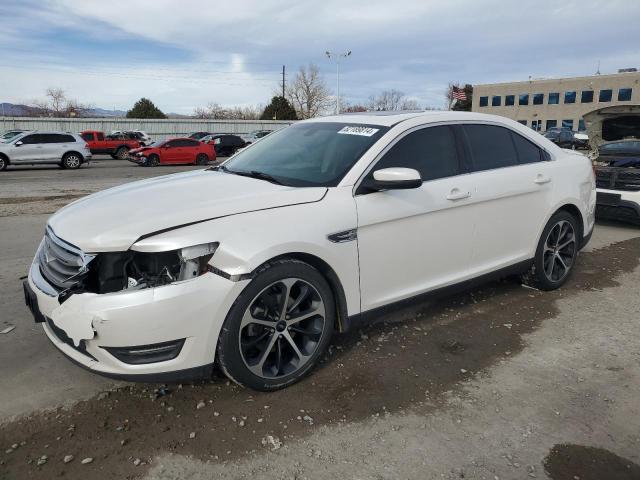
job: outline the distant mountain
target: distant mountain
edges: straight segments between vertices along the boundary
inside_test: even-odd
[[[36,116],[42,113],[41,109],[35,107],[31,107],[26,105],[6,103],[0,103],[0,115],[11,116]]]
[[[41,108],[20,104],[14,104],[4,102],[6,103],[0,103],[0,115],[9,116],[42,116],[43,112]],[[93,108],[85,111],[83,115],[85,117],[125,117],[127,112],[122,110],[110,110],[99,108]]]
[[[119,110],[108,110],[100,108],[88,109],[85,116],[104,117],[122,117],[126,116],[127,111]]]

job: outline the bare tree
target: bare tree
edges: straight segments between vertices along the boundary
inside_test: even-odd
[[[298,118],[305,119],[315,117],[324,113],[332,104],[332,98],[329,90],[320,74],[317,66],[313,64],[309,64],[307,68],[301,66],[294,79],[286,86],[286,94],[287,98],[296,111]]]
[[[67,101],[66,95],[64,91],[60,88],[48,88],[45,94],[49,107],[50,112],[56,117],[63,116],[65,109]]]
[[[72,117],[85,115],[93,106],[80,103],[77,99],[68,98],[63,90],[59,88],[48,88],[45,93],[45,98],[36,100],[32,103],[35,108],[38,109],[40,114],[55,117]]]
[[[194,117],[204,119],[223,119],[246,120],[254,120],[259,118],[262,111],[263,107],[259,105],[251,106],[237,106],[226,108],[221,106],[217,103],[212,103],[207,104],[207,107],[198,107],[194,109],[193,114]]]
[[[403,100],[405,100],[405,94],[402,92],[394,89],[382,91],[379,95],[370,95],[368,103],[368,107],[370,110],[383,111],[395,111],[403,109]]]
[[[400,106],[400,110],[419,110],[420,108],[419,104],[418,104],[417,100],[404,97],[401,101]]]

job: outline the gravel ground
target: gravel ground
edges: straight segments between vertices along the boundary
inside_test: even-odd
[[[17,328],[0,339],[0,479],[53,478],[142,478],[167,479],[253,478],[268,479],[416,479],[447,478],[500,479],[549,478],[554,480],[639,479],[640,466],[640,369],[638,315],[640,308],[640,230],[599,223],[588,252],[581,254],[575,274],[564,289],[545,293],[526,288],[510,278],[464,294],[412,306],[380,318],[377,324],[336,338],[318,370],[304,381],[282,392],[260,394],[239,388],[219,376],[206,383],[178,385],[138,385],[113,382],[78,369],[59,354],[30,319],[22,303],[19,280],[41,235],[46,216],[17,211],[0,219],[0,288],[0,330],[11,324]],[[49,170],[23,172],[39,178],[16,188],[0,174],[0,188],[15,188],[15,195],[41,197],[66,195],[70,178],[60,177],[55,187],[49,182]],[[129,181],[130,168],[150,175],[165,169],[144,169],[108,161],[94,171],[106,173],[94,184],[104,181],[104,187]],[[32,201],[38,211],[50,209],[50,200]]]

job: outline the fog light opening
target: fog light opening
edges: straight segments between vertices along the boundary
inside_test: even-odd
[[[117,359],[123,363],[135,365],[161,362],[171,360],[178,356],[184,344],[185,338],[173,341],[147,345],[124,347],[102,347]]]

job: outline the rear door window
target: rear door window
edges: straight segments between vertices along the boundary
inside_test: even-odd
[[[104,134],[100,132],[98,134],[97,132],[97,137],[98,141],[103,141],[104,139]]]
[[[94,139],[94,134],[92,133],[84,133],[83,132],[82,137],[85,141],[93,141]]]
[[[507,167],[518,165],[518,155],[511,137],[511,131],[503,127],[490,125],[464,125],[463,129],[471,155],[472,171],[481,171]]]
[[[445,126],[423,128],[410,133],[398,141],[383,157],[375,166],[374,170],[393,167],[402,167],[415,169],[420,173],[423,181],[433,180],[458,175],[460,172],[460,168],[455,136],[451,127]]]

